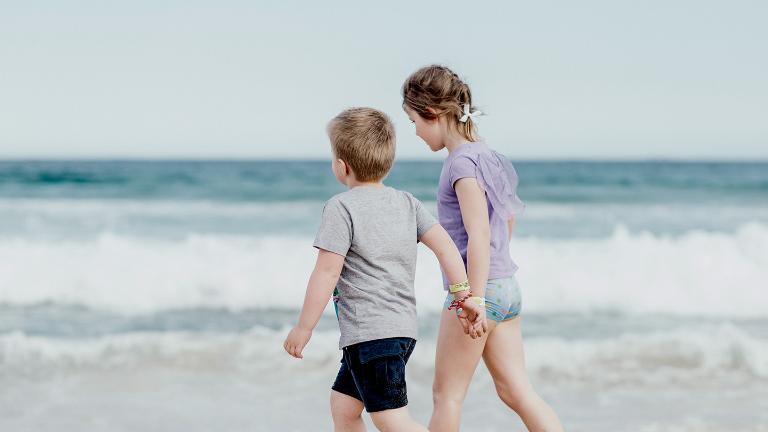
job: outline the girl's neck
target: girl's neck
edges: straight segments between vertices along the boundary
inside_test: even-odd
[[[448,129],[444,138],[443,139],[443,144],[450,154],[459,147],[466,143],[470,142],[464,137],[455,130]]]
[[[458,137],[458,139],[445,139],[444,142],[445,147],[448,151],[450,155],[454,150],[462,145],[468,141],[462,137]]]

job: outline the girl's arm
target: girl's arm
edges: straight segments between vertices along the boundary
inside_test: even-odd
[[[508,235],[509,240],[511,240],[513,229],[516,221],[514,216],[510,218],[507,223],[508,225]]]
[[[319,248],[315,267],[309,279],[304,302],[300,315],[298,324],[291,330],[284,343],[284,349],[291,355],[297,358],[303,358],[302,351],[311,337],[313,330],[320,318],[327,304],[338,281],[343,265],[345,257]]]
[[[468,177],[457,180],[454,186],[459,202],[462,217],[465,229],[468,235],[467,256],[467,272],[472,293],[477,296],[484,297],[486,284],[489,273],[490,259],[490,229],[486,198],[476,179]]]

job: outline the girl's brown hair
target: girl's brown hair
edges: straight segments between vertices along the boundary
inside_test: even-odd
[[[445,66],[437,65],[431,65],[421,68],[408,77],[402,88],[403,106],[412,109],[421,117],[428,120],[434,120],[441,116],[446,116],[450,126],[455,127],[462,136],[469,141],[473,142],[478,140],[476,127],[471,116],[464,122],[458,121],[464,115],[464,104],[469,105],[470,111],[474,111],[469,86],[459,78],[457,74]]]

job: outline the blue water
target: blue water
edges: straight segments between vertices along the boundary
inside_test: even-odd
[[[190,233],[213,233],[259,235],[309,235],[314,231],[323,201],[344,190],[331,175],[328,161],[1,161],[0,167],[0,235],[60,238],[97,235],[106,231],[122,234],[181,238]],[[526,202],[529,210],[518,225],[517,235],[547,237],[606,237],[620,225],[634,232],[646,230],[658,234],[680,234],[692,229],[730,232],[746,223],[768,221],[768,163],[666,162],[568,162],[522,161],[515,164],[521,178],[519,194]],[[398,161],[386,181],[391,186],[410,191],[434,210],[435,188],[441,167],[440,161]]]
[[[321,319],[301,362],[289,359],[282,349],[283,338],[297,317],[316,252],[311,246],[324,201],[345,189],[333,178],[328,161],[0,161],[0,429],[7,430],[107,430],[148,429],[141,426],[120,429],[113,425],[137,425],[135,412],[147,413],[146,424],[169,418],[167,430],[176,430],[180,411],[200,413],[188,430],[211,430],[210,423],[232,430],[327,430],[327,390],[338,369],[337,326],[331,307]],[[520,175],[520,195],[528,206],[515,225],[510,252],[520,266],[527,369],[537,387],[561,414],[569,430],[762,431],[767,424],[768,384],[768,304],[764,298],[768,273],[768,163],[513,161]],[[415,284],[420,330],[419,345],[409,363],[409,397],[413,414],[428,417],[437,327],[444,293],[436,260],[420,245]],[[466,424],[523,428],[513,416],[500,408],[487,372],[480,367],[464,408]],[[440,161],[398,161],[384,183],[412,192],[434,212]],[[242,427],[258,419],[258,427]]]
[[[197,199],[220,201],[275,202],[324,199],[342,190],[330,174],[329,163],[325,161],[0,161],[0,197],[34,198]],[[595,202],[707,202],[748,203],[754,200],[768,200],[768,162],[745,163],[693,162],[568,162],[523,161],[514,163],[521,177],[520,195],[527,200],[558,203]],[[387,180],[391,186],[408,190],[423,200],[434,200],[434,187],[442,165],[439,161],[397,161]]]

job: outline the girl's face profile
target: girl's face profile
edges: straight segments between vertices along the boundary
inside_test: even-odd
[[[414,124],[416,135],[424,141],[433,152],[436,152],[444,148],[441,130],[440,123],[437,119],[433,120],[428,120],[423,118],[417,113],[407,106],[404,109],[410,120]]]

